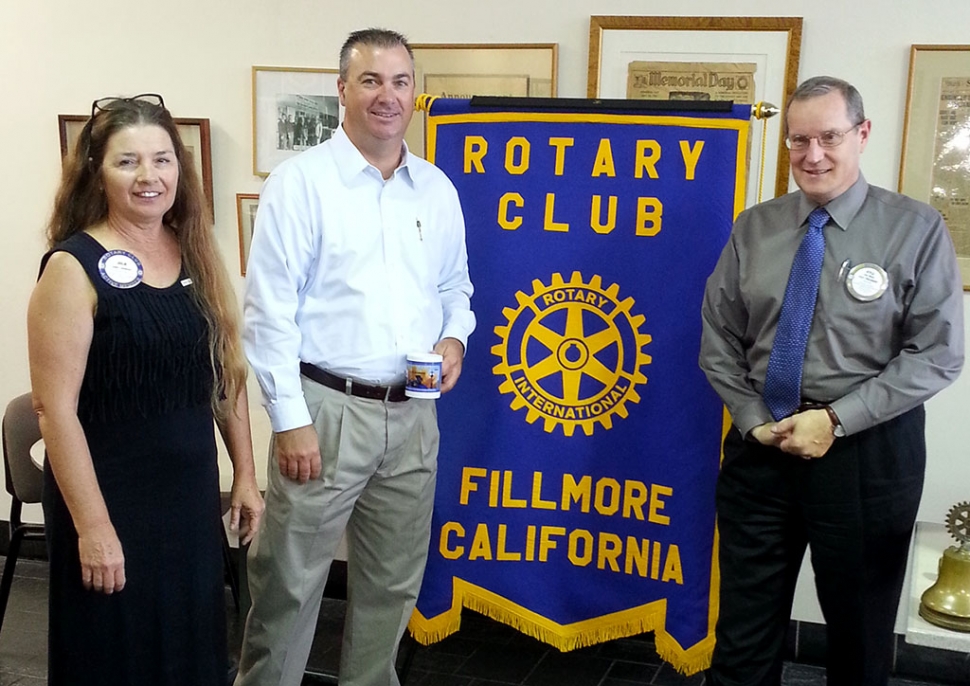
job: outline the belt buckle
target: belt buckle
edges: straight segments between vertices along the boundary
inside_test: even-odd
[[[386,403],[390,401],[390,396],[392,392],[393,387],[389,385],[384,387],[384,396],[383,401]]]
[[[353,395],[352,391],[353,389],[353,384],[352,379],[348,377],[345,380],[345,393],[349,396]]]

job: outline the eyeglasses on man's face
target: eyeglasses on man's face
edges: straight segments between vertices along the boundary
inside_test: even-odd
[[[799,151],[803,151],[808,149],[813,139],[817,141],[820,147],[827,148],[833,148],[842,144],[846,135],[860,126],[864,122],[860,121],[845,131],[826,131],[816,136],[809,136],[798,134],[793,134],[786,137],[785,141],[786,145],[790,150]]]
[[[159,107],[165,108],[164,100],[161,95],[152,93],[145,93],[126,98],[120,97],[106,97],[95,100],[92,104],[91,119],[99,112],[109,110],[121,103],[130,103],[136,101],[142,102]]]

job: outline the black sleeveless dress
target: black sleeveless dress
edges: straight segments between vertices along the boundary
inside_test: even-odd
[[[83,590],[76,529],[49,467],[45,471],[44,512],[50,557],[49,682],[50,686],[225,686],[227,674],[227,648],[217,455],[210,401],[212,381],[205,322],[184,278],[170,287],[158,289],[143,283],[127,289],[113,287],[100,275],[98,265],[105,250],[93,237],[81,232],[55,247],[42,261],[41,271],[52,252],[67,251],[82,264],[98,295],[93,336],[77,408],[102,493],[125,555],[126,587],[112,595]]]

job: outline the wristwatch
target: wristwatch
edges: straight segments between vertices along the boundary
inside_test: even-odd
[[[830,405],[825,405],[824,408],[832,424],[832,432],[835,437],[846,437],[846,432],[840,421],[838,416],[834,410]]]

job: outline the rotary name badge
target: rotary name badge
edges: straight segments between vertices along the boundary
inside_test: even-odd
[[[122,289],[129,289],[141,283],[143,276],[143,266],[135,255],[123,250],[112,250],[105,253],[99,260],[98,267],[101,278],[112,287]]]
[[[876,300],[887,290],[889,280],[887,272],[881,267],[872,263],[863,263],[851,268],[848,273],[846,280],[846,288],[853,297],[860,301],[867,302]]]

